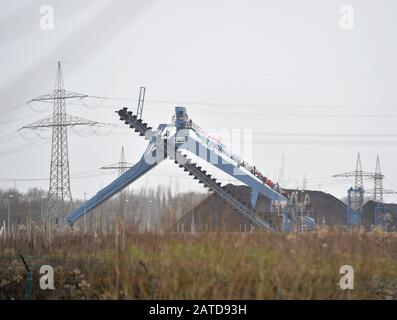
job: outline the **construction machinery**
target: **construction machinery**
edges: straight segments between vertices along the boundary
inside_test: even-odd
[[[101,190],[84,204],[67,216],[67,221],[71,226],[80,218],[122,190],[155,167],[167,158],[175,162],[178,166],[211,191],[237,212],[249,220],[255,228],[274,232],[278,228],[267,221],[256,213],[256,206],[258,195],[261,194],[274,202],[285,204],[284,221],[282,229],[287,230],[291,220],[287,211],[288,197],[279,187],[259,173],[255,166],[250,166],[238,156],[231,153],[226,146],[216,141],[189,118],[185,107],[176,106],[172,123],[161,123],[155,131],[141,120],[142,108],[138,114],[134,114],[125,107],[116,112],[123,122],[149,142],[147,147],[139,161],[107,186]],[[188,157],[189,153],[201,159],[219,169],[228,175],[251,188],[251,197],[248,204],[232,193],[232,191],[225,187],[194,161]]]

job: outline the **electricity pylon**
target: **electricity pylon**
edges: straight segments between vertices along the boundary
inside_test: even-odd
[[[60,62],[58,62],[55,85],[55,89],[51,92],[33,99],[28,102],[44,102],[53,104],[53,112],[51,117],[43,119],[21,128],[22,129],[31,129],[36,130],[46,128],[51,128],[52,132],[52,141],[50,167],[50,181],[47,202],[47,214],[50,216],[62,216],[68,211],[72,201],[70,182],[69,160],[68,153],[68,127],[79,126],[95,126],[101,123],[77,117],[71,116],[66,113],[66,100],[73,99],[85,99],[88,95],[64,90],[64,85],[62,71]]]
[[[375,172],[374,177],[374,201],[376,201],[382,203],[383,203],[383,180],[384,176],[382,175],[380,165],[380,161],[379,156],[377,156]]]
[[[382,203],[383,201],[383,196],[385,193],[390,194],[395,194],[396,192],[392,190],[385,190],[383,187],[383,182],[384,176],[381,172],[380,161],[379,156],[377,156],[375,172],[367,172],[362,170],[360,154],[358,154],[356,165],[356,169],[355,171],[334,175],[334,177],[355,177],[355,190],[361,189],[367,194],[373,194],[373,200]],[[363,184],[363,178],[375,181],[374,182],[374,187],[372,190],[364,189]]]
[[[364,189],[363,182],[363,178],[373,178],[373,173],[369,172],[366,172],[362,170],[362,166],[361,162],[360,153],[358,153],[356,163],[356,167],[355,171],[352,171],[339,174],[332,176],[335,177],[342,177],[346,178],[350,177],[354,177],[355,183],[355,189],[359,189],[360,188]]]
[[[131,163],[126,162],[124,147],[122,146],[121,152],[120,155],[120,159],[118,163],[113,164],[102,167],[99,169],[105,169],[118,170],[118,176],[121,176],[125,171],[129,169],[132,165]]]
[[[119,177],[130,168],[134,165],[132,164],[127,162],[126,160],[125,153],[123,145],[121,151],[120,155],[120,159],[118,163],[113,164],[102,167],[100,169],[112,170],[116,170],[118,171],[118,175]],[[124,190],[119,193],[120,207],[120,213],[122,212],[123,208],[125,205],[125,190]]]
[[[363,179],[364,177],[368,178],[373,176],[373,174],[369,172],[363,172],[362,167],[360,153],[358,153],[356,163],[356,167],[355,171],[347,172],[335,175],[333,177],[354,177],[354,188],[352,187],[348,189],[348,195],[347,220],[347,224],[350,229],[354,225],[362,225],[362,217],[364,201],[364,190]]]

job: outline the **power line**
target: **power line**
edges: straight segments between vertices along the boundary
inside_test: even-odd
[[[47,108],[44,110],[37,110],[33,108],[30,102],[31,102],[30,100],[29,102],[20,104],[18,105],[13,106],[3,110],[0,110],[0,114],[2,114],[10,112],[15,111],[20,108],[26,106],[27,106],[33,111],[37,113],[45,112],[49,109]]]
[[[73,65],[77,65],[86,67],[90,67],[123,70],[144,70],[168,72],[175,73],[179,73],[201,75],[233,76],[234,77],[250,77],[281,78],[336,78],[334,79],[343,78],[379,78],[392,79],[397,78],[397,74],[302,74],[291,74],[269,73],[253,73],[235,72],[213,71],[207,71],[187,69],[169,68],[150,66],[136,66],[116,65],[104,64],[84,63],[64,60],[63,63]]]
[[[209,113],[212,114],[217,114],[225,116],[225,112],[228,115],[241,117],[243,116],[247,117],[254,116],[279,117],[289,117],[312,118],[393,118],[397,117],[397,113],[384,113],[362,114],[364,113],[357,114],[335,113],[290,113],[292,112],[284,113],[278,113],[265,111],[259,112],[248,112],[241,110],[240,112],[227,110],[228,111],[219,111],[210,110]],[[109,105],[96,105],[73,104],[76,105],[83,106],[94,109],[97,108],[110,108],[114,110],[115,106]],[[170,111],[164,108],[146,107],[145,106],[145,110],[167,113]],[[189,104],[179,101],[173,101],[174,104],[179,105],[187,105]],[[164,103],[159,100],[147,100],[147,102]],[[207,104],[209,106],[222,105],[224,104]],[[198,105],[206,105],[199,103],[195,103]]]
[[[22,103],[24,104],[19,104],[12,107],[10,107],[4,110],[0,110],[0,114],[3,114],[9,112],[14,111],[19,108],[26,105],[26,103]]]
[[[31,67],[27,70],[16,72],[8,73],[4,74],[0,74],[0,78],[6,78],[18,75],[20,75],[28,73],[38,69],[43,69],[51,67],[51,64],[47,64],[45,65],[36,65]]]
[[[319,137],[324,138],[322,137],[339,138],[397,138],[397,134],[374,134],[360,133],[356,134],[344,133],[326,133],[314,132],[308,133],[274,132],[253,130],[252,135],[253,139],[259,140],[264,138],[264,136],[299,137],[305,138],[308,137]],[[129,135],[128,131],[120,130],[114,130],[113,132],[114,134]],[[225,141],[229,141],[226,138]]]
[[[6,124],[14,122],[18,122],[22,120],[23,120],[37,116],[36,114],[33,114],[29,115],[21,117],[13,118],[6,120],[0,122],[0,124]]]
[[[274,132],[261,132],[255,131],[252,135],[278,136],[309,137],[339,137],[343,138],[348,137],[359,138],[363,137],[368,138],[396,138],[397,134],[372,134],[362,133],[356,134],[334,133],[319,133],[321,132],[313,133],[296,133]]]
[[[372,110],[390,110],[395,111],[397,107],[391,106],[351,106],[347,105],[343,106],[337,105],[310,105],[298,104],[294,105],[264,104],[236,103],[221,102],[201,101],[178,100],[162,99],[147,99],[146,101],[150,103],[158,104],[183,105],[195,106],[196,105],[201,107],[205,106],[212,107],[214,106],[230,108],[236,108],[239,110],[242,108],[273,109],[295,109],[300,110],[305,109],[319,109],[344,110],[348,109],[355,110],[361,110],[365,109]],[[135,103],[139,100],[135,98],[125,97],[89,96],[87,98],[92,98],[99,99],[103,101],[126,101]],[[111,105],[103,105],[102,101],[99,105],[95,105],[91,107],[115,108],[117,106]],[[80,105],[87,106],[87,104],[82,100]],[[246,114],[246,109],[242,111]]]
[[[356,140],[346,140],[338,139],[340,140],[320,139],[304,139],[307,137],[316,137],[316,134],[311,134],[303,135],[303,139],[267,139],[260,134],[257,136],[254,132],[252,143],[258,145],[270,144],[273,145],[295,145],[322,146],[320,145],[329,146],[352,146],[356,145],[379,146],[392,146],[397,144],[397,140],[367,140],[370,138],[376,139],[383,138],[397,138],[397,135],[386,135],[388,134],[380,135],[372,135],[372,136],[364,134],[362,136],[358,135],[342,135],[334,134],[324,135],[324,137],[340,137],[338,138],[346,137],[350,137],[358,139]],[[116,130],[112,132],[112,135],[107,136],[110,138],[114,138],[116,135],[121,137],[129,135],[128,132],[118,131]],[[357,138],[367,138],[365,139],[359,139]],[[317,135],[320,137],[322,135]]]
[[[17,147],[9,148],[11,149],[2,150],[0,153],[0,157],[5,156],[11,155],[17,153],[28,150],[45,145],[48,142],[44,141],[38,141],[34,142],[30,142],[26,144]]]
[[[253,143],[260,144],[284,145],[301,145],[316,146],[320,145],[333,146],[341,146],[346,145],[344,146],[365,145],[371,145],[378,146],[382,145],[384,146],[397,145],[397,141],[379,141],[375,140],[371,141],[362,141],[358,140],[354,141],[350,140],[322,140],[324,141],[318,140],[298,140],[276,139],[254,139]]]
[[[9,133],[2,136],[0,136],[0,141],[3,140],[8,141],[14,139],[14,138],[19,136],[17,131],[13,131]]]
[[[0,181],[7,182],[15,182],[13,181],[20,182],[41,181],[49,181],[49,178],[8,178],[0,177]],[[71,179],[77,179],[96,178],[101,178],[99,177],[114,175],[110,172],[103,172],[101,173],[78,176],[70,175]],[[173,174],[163,173],[157,173],[151,172],[150,175],[153,176],[167,177],[172,178],[185,179],[193,182],[191,178],[186,176],[172,175]],[[231,182],[236,180],[230,179],[219,179],[218,180],[225,181],[229,181]]]

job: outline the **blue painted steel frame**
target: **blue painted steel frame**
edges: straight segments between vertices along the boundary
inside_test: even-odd
[[[171,145],[175,146],[179,149],[184,149],[190,151],[224,172],[252,188],[251,200],[252,208],[256,205],[258,194],[261,193],[270,199],[276,201],[287,201],[288,199],[262,182],[247,170],[237,166],[232,159],[221,156],[209,148],[199,141],[190,136],[191,129],[178,130],[176,134],[168,138],[167,141],[172,141]],[[155,134],[152,138],[144,154],[138,162],[123,174],[101,190],[94,196],[70,214],[67,219],[67,222],[72,225],[82,216],[127,187],[127,186],[152,169],[165,159],[163,156],[155,156],[153,159],[152,153],[156,150],[161,150],[156,147],[156,139],[162,139],[161,135],[165,128],[171,127],[175,128],[174,124],[160,124]],[[188,139],[183,143],[175,143],[175,137],[183,137],[183,135]],[[148,159],[154,160],[148,163]]]
[[[193,138],[189,135],[187,135],[187,142],[179,146],[178,149],[184,149],[196,155],[241,182],[252,188],[251,197],[251,204],[254,209],[255,207],[259,193],[274,201],[287,201],[287,198],[260,181],[251,173],[247,170],[237,166],[233,163],[234,161],[225,157],[220,156],[216,151],[209,148],[200,141]]]
[[[87,212],[92,210],[106,200],[110,198],[116,194],[121,191],[130,184],[149,171],[155,167],[159,162],[156,162],[152,164],[147,163],[143,155],[137,164],[136,164],[123,174],[107,186],[98,192],[95,196],[90,199],[82,206],[77,209],[67,218],[67,223],[72,224],[78,220],[82,216]]]
[[[158,156],[154,157],[150,155],[157,150],[155,143],[155,139],[152,139],[147,148],[144,154],[138,162],[134,166],[129,169],[123,174],[97,193],[96,195],[91,198],[84,204],[71,213],[67,218],[67,222],[72,225],[74,223],[81,217],[85,214],[93,209],[125,188],[140,177],[148,172],[164,160],[164,157]],[[148,159],[154,160],[149,162],[148,163]],[[160,125],[159,129],[162,127]]]

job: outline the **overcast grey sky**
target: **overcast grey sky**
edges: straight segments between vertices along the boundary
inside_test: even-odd
[[[147,86],[147,98],[143,117],[151,126],[170,121],[175,105],[184,105],[195,122],[205,128],[252,129],[254,135],[253,162],[262,172],[274,180],[280,179],[281,186],[301,186],[305,174],[309,189],[320,189],[343,197],[352,181],[331,179],[332,174],[353,170],[357,152],[361,153],[364,169],[373,172],[377,153],[381,159],[382,170],[386,177],[385,187],[397,190],[396,154],[397,138],[396,118],[397,86],[397,38],[396,1],[279,0],[209,1],[169,0],[165,1],[81,0],[65,1],[1,0],[0,8],[0,189],[15,185],[1,179],[45,179],[49,177],[50,132],[39,137],[27,132],[22,137],[14,133],[21,127],[51,114],[51,106],[36,104],[29,106],[22,103],[53,90],[57,60],[62,61],[66,89],[96,96],[113,97],[105,101],[88,99],[86,105],[67,105],[68,114],[118,125],[103,137],[93,135],[86,137],[70,131],[69,144],[72,195],[82,199],[84,191],[91,195],[114,178],[116,173],[100,171],[99,167],[118,161],[121,145],[125,146],[128,162],[138,161],[146,143],[118,120],[113,111],[125,105],[135,107],[135,100],[114,100],[118,98],[136,99],[140,85]],[[171,185],[179,191],[201,190],[201,186],[169,162],[160,166],[133,186]],[[43,30],[40,26],[40,9],[45,4],[54,8],[54,30]],[[340,26],[340,8],[347,4],[354,9],[354,30],[343,30]],[[48,189],[48,180],[34,181],[17,181],[17,187],[24,191],[33,185]],[[396,196],[388,196],[386,200],[395,201]],[[371,188],[373,183],[367,182],[366,187]]]

